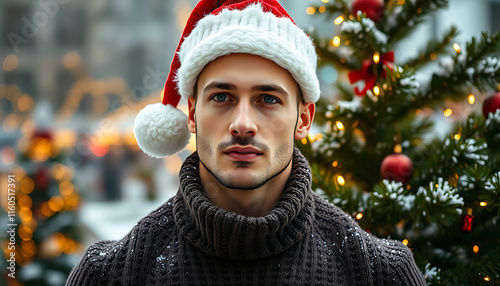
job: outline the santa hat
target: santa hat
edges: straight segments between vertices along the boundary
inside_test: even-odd
[[[187,116],[176,107],[181,97],[187,99],[193,96],[195,84],[198,76],[207,64],[219,57],[235,53],[244,53],[257,55],[270,60],[288,71],[299,85],[305,102],[316,102],[320,95],[319,83],[316,74],[317,56],[312,41],[293,21],[282,6],[275,0],[248,0],[244,1],[230,0],[225,1],[209,0],[201,0],[193,10],[188,20],[170,68],[163,92],[162,102],[148,105],[140,111],[134,123],[134,133],[140,148],[151,156],[160,158],[180,152],[189,142],[190,134],[187,123]]]

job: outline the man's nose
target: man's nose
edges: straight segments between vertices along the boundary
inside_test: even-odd
[[[255,115],[252,115],[252,108],[250,102],[240,102],[235,109],[232,121],[229,127],[229,130],[232,136],[255,136],[257,132],[257,127],[256,123],[254,119]]]

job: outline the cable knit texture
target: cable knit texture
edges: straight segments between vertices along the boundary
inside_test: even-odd
[[[415,264],[410,250],[399,242],[377,238],[363,231],[352,218],[335,206],[325,201],[311,191],[311,174],[308,162],[295,148],[292,172],[281,199],[269,214],[263,217],[247,217],[228,212],[213,205],[203,192],[198,172],[199,160],[196,152],[187,158],[180,172],[180,188],[176,196],[138,222],[129,234],[119,241],[100,241],[88,248],[68,279],[67,285],[382,285],[425,285],[424,279]]]

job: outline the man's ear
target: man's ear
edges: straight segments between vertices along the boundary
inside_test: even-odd
[[[195,111],[196,101],[195,97],[192,97],[188,98],[188,127],[191,133],[195,134],[196,132],[196,128]]]
[[[296,129],[295,135],[295,139],[300,140],[306,137],[308,134],[313,122],[315,111],[315,103],[313,102],[309,102],[304,104],[300,104],[299,111],[299,116]]]

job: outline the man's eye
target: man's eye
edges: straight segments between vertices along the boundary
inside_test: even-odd
[[[212,97],[216,102],[223,102],[227,100],[228,100],[228,96],[225,94],[217,94]]]
[[[262,99],[264,103],[269,104],[275,104],[280,102],[273,96],[271,96],[267,95],[262,98]]]

